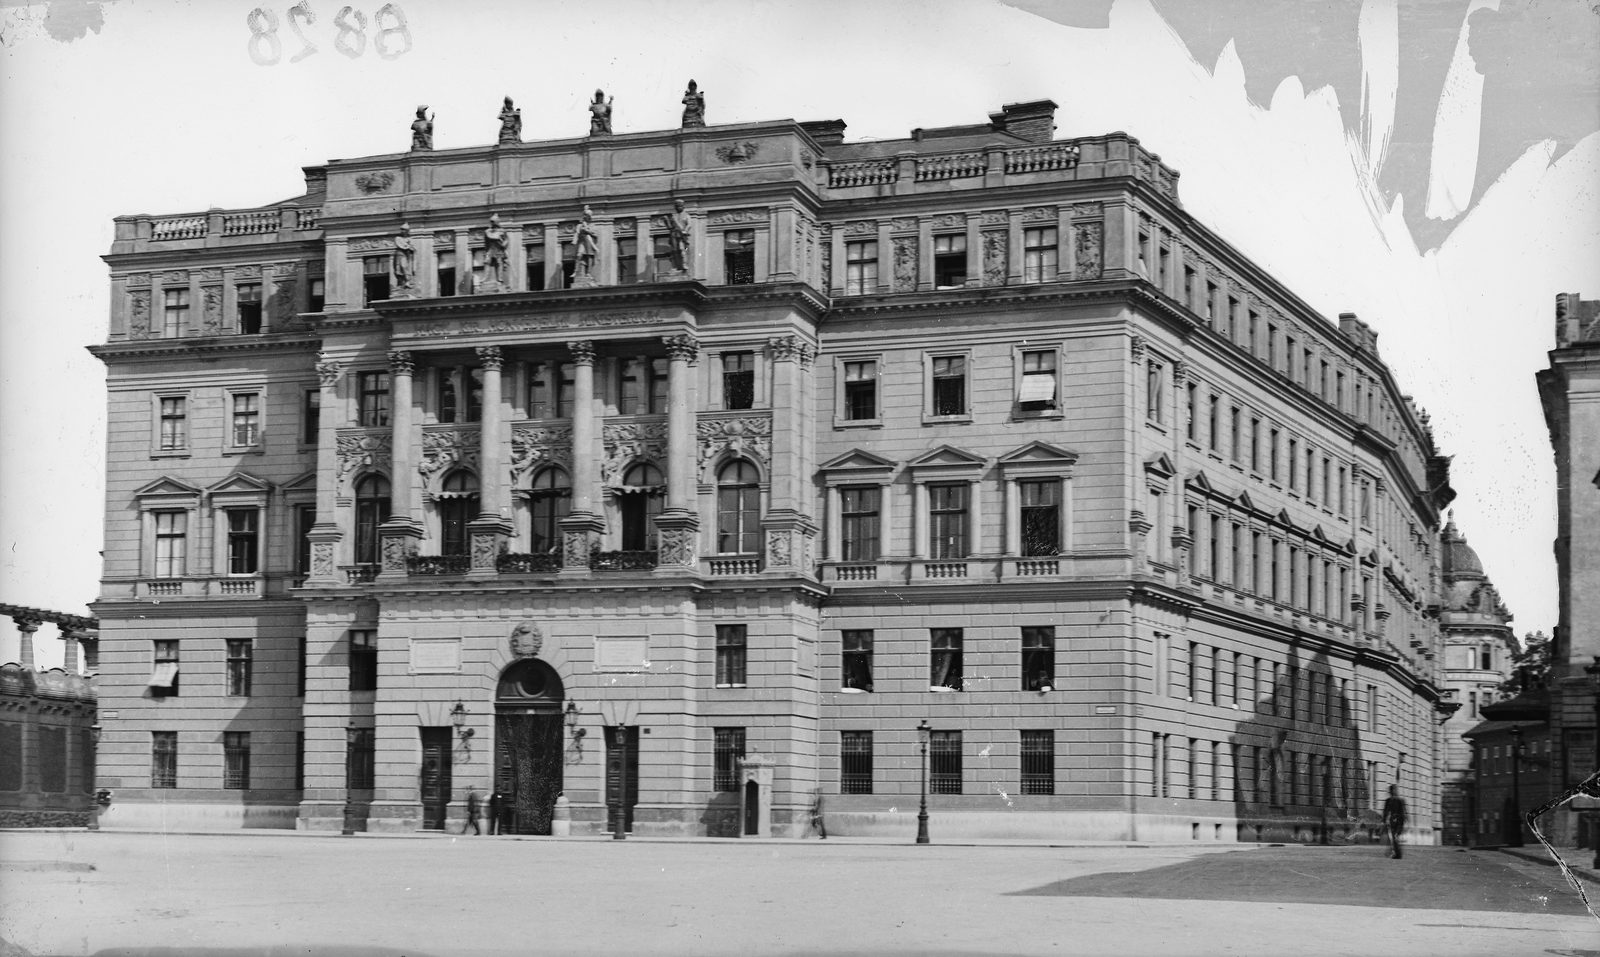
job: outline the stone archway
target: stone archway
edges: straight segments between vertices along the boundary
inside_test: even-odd
[[[501,674],[496,693],[495,791],[502,796],[503,804],[498,810],[500,830],[510,833],[549,835],[555,803],[563,788],[564,743],[562,705],[565,691],[558,673],[547,663],[536,658],[526,658],[511,665]]]

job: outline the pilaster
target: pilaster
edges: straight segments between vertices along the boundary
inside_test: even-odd
[[[337,586],[343,584],[336,571],[338,543],[343,539],[336,516],[338,470],[337,465],[337,432],[341,422],[340,412],[343,407],[339,400],[339,384],[343,375],[343,365],[336,360],[324,359],[316,363],[320,389],[318,431],[317,520],[307,534],[310,545],[311,561],[306,586]]]

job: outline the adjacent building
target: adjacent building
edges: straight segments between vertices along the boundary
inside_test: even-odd
[[[90,825],[94,812],[95,737],[98,731],[94,673],[97,644],[94,619],[25,606],[0,604],[0,616],[11,618],[19,631],[18,661],[0,663],[0,827],[69,827]],[[35,660],[35,639],[40,626],[47,623],[54,625],[63,644],[63,667],[40,669]],[[79,664],[79,647],[84,648],[86,672]]]
[[[1008,104],[983,124],[914,131],[904,140],[847,143],[843,121],[779,121],[613,134],[446,150],[416,149],[307,167],[305,194],[264,208],[117,218],[109,341],[92,349],[108,366],[110,441],[102,621],[102,783],[119,794],[107,824],[157,819],[262,826],[402,830],[448,826],[473,788],[505,794],[510,828],[545,833],[564,793],[575,833],[728,834],[911,835],[924,766],[936,835],[1163,840],[1369,840],[1389,784],[1400,785],[1422,842],[1440,828],[1440,511],[1451,501],[1447,459],[1377,353],[1375,332],[1351,314],[1329,321],[1182,208],[1176,171],[1126,133],[1056,139],[1054,102]]]

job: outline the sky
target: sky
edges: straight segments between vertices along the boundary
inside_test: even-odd
[[[700,82],[711,123],[844,118],[850,140],[905,136],[910,129],[981,122],[1002,104],[1048,97],[1058,102],[1058,138],[1128,131],[1180,171],[1184,207],[1326,315],[1355,311],[1379,332],[1379,352],[1430,417],[1441,452],[1453,456],[1454,516],[1524,631],[1550,630],[1556,620],[1554,463],[1532,376],[1548,364],[1557,292],[1600,293],[1600,0],[950,0],[523,2],[416,0],[355,8],[337,25],[341,4],[304,0],[315,19],[289,18],[290,3],[169,0],[0,0],[0,601],[82,614],[98,590],[106,435],[103,366],[83,349],[106,338],[113,215],[254,207],[300,194],[303,167],[334,158],[404,151],[417,104],[435,113],[438,149],[494,142],[502,96],[523,109],[525,140],[585,134],[585,103],[597,87],[614,97],[617,132],[676,128],[687,79]],[[47,625],[37,645],[40,665],[58,664],[62,650]],[[17,659],[15,629],[0,619],[0,661]]]

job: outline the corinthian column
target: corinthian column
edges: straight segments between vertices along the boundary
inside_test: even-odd
[[[342,423],[343,407],[339,401],[338,386],[343,374],[342,364],[334,360],[321,360],[315,364],[320,384],[318,430],[316,522],[307,534],[310,543],[311,566],[305,585],[309,587],[344,585],[336,567],[336,556],[338,544],[342,537],[336,517],[337,484],[339,479],[338,458],[338,430]]]
[[[480,458],[482,475],[480,481],[480,516],[468,526],[471,543],[471,564],[469,576],[497,575],[496,564],[497,556],[512,531],[510,523],[501,516],[502,504],[505,499],[506,474],[502,464],[501,408],[501,372],[504,357],[499,347],[488,346],[476,350],[483,371],[482,404],[480,427]]]
[[[391,517],[378,529],[382,546],[380,579],[404,579],[407,573],[406,557],[417,548],[423,529],[418,518],[412,443],[412,393],[414,362],[410,352],[397,351],[389,354],[391,378]]]
[[[676,575],[697,568],[698,517],[690,504],[695,501],[695,414],[690,401],[690,367],[698,353],[698,342],[690,335],[679,335],[663,338],[669,357],[668,456],[668,485],[666,509],[656,520],[659,541],[657,575]]]
[[[594,512],[594,491],[597,478],[593,403],[595,349],[592,341],[580,340],[566,343],[574,361],[574,405],[572,419],[572,442],[573,490],[570,513],[559,524],[563,534],[563,567],[561,576],[586,578],[589,574],[589,556],[594,539],[604,527],[603,519]]]

